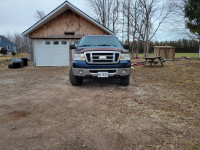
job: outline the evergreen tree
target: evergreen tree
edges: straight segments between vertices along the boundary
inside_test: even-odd
[[[186,22],[186,26],[190,31],[192,33],[196,36],[199,42],[199,59],[200,57],[200,0],[189,0],[186,2],[185,9],[185,14]]]

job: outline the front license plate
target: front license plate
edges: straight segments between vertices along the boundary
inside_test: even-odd
[[[108,78],[108,72],[98,72],[98,78]]]

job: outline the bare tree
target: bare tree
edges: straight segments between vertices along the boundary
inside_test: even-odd
[[[130,32],[131,28],[130,30],[131,24],[131,19],[130,21],[131,17],[130,19],[131,8],[131,4],[132,0],[124,0],[122,4],[123,4],[123,8],[122,11],[124,18],[124,22],[123,22],[126,28],[127,41],[126,39],[127,43],[128,44],[130,45],[130,34],[131,30]]]
[[[108,28],[114,32],[114,33],[118,32],[117,27],[117,23],[119,18],[120,4],[120,0],[88,0],[89,3],[91,7],[94,11],[96,16],[96,20],[102,24],[104,26]]]
[[[21,34],[15,33],[13,36],[13,41],[16,45],[18,54],[19,53],[30,53],[30,43],[29,38],[22,36]]]
[[[145,57],[148,56],[149,52],[149,43],[155,35],[164,21],[166,20],[171,11],[166,10],[164,5],[161,4],[159,5],[158,1],[154,0],[138,0],[139,4],[138,6],[140,6],[138,11],[141,12],[141,16],[140,19],[142,20],[135,22],[139,25],[136,25],[137,29],[136,27],[138,33],[142,39],[144,48],[144,53]],[[141,24],[138,24],[139,23]]]
[[[131,49],[132,55],[136,50],[136,56],[138,55],[139,49],[142,40],[144,49],[145,56],[147,56],[149,52],[149,44],[150,42],[156,34],[159,29],[169,15],[171,11],[167,9],[164,6],[163,1],[153,0],[88,0],[96,15],[96,19],[105,26],[110,29],[115,33],[116,33],[121,36],[122,42],[126,41],[130,46],[131,39],[132,41],[132,51]]]
[[[42,11],[36,10],[36,12],[34,16],[36,19],[36,20],[40,20],[45,17],[45,13]]]
[[[119,32],[118,31],[117,26],[118,28],[117,24],[119,19],[120,7],[120,0],[114,0],[113,4],[112,13],[111,19],[112,23],[112,31],[115,33]]]
[[[29,38],[25,37],[18,33],[12,34],[10,34],[9,32],[5,35],[4,36],[16,45],[17,49],[17,53],[30,53],[30,43]]]

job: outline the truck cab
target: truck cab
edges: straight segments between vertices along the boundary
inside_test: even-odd
[[[131,67],[130,56],[128,52],[129,46],[127,45],[122,46],[117,37],[109,35],[92,35],[88,36],[84,36],[80,41],[80,42],[77,47],[74,45],[70,45],[70,49],[75,49],[75,51],[73,57],[72,67],[70,68],[69,77],[70,81],[73,86],[77,86],[81,84],[85,78],[109,78],[113,77],[122,79],[121,80],[121,84],[125,86],[129,86],[129,79],[131,72]]]

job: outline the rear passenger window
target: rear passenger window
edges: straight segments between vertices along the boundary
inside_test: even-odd
[[[66,45],[68,43],[66,41],[62,41],[61,43],[62,45]]]
[[[59,41],[53,41],[54,46],[55,45],[58,45],[59,43]]]
[[[50,45],[52,43],[49,41],[45,41],[45,45]]]

